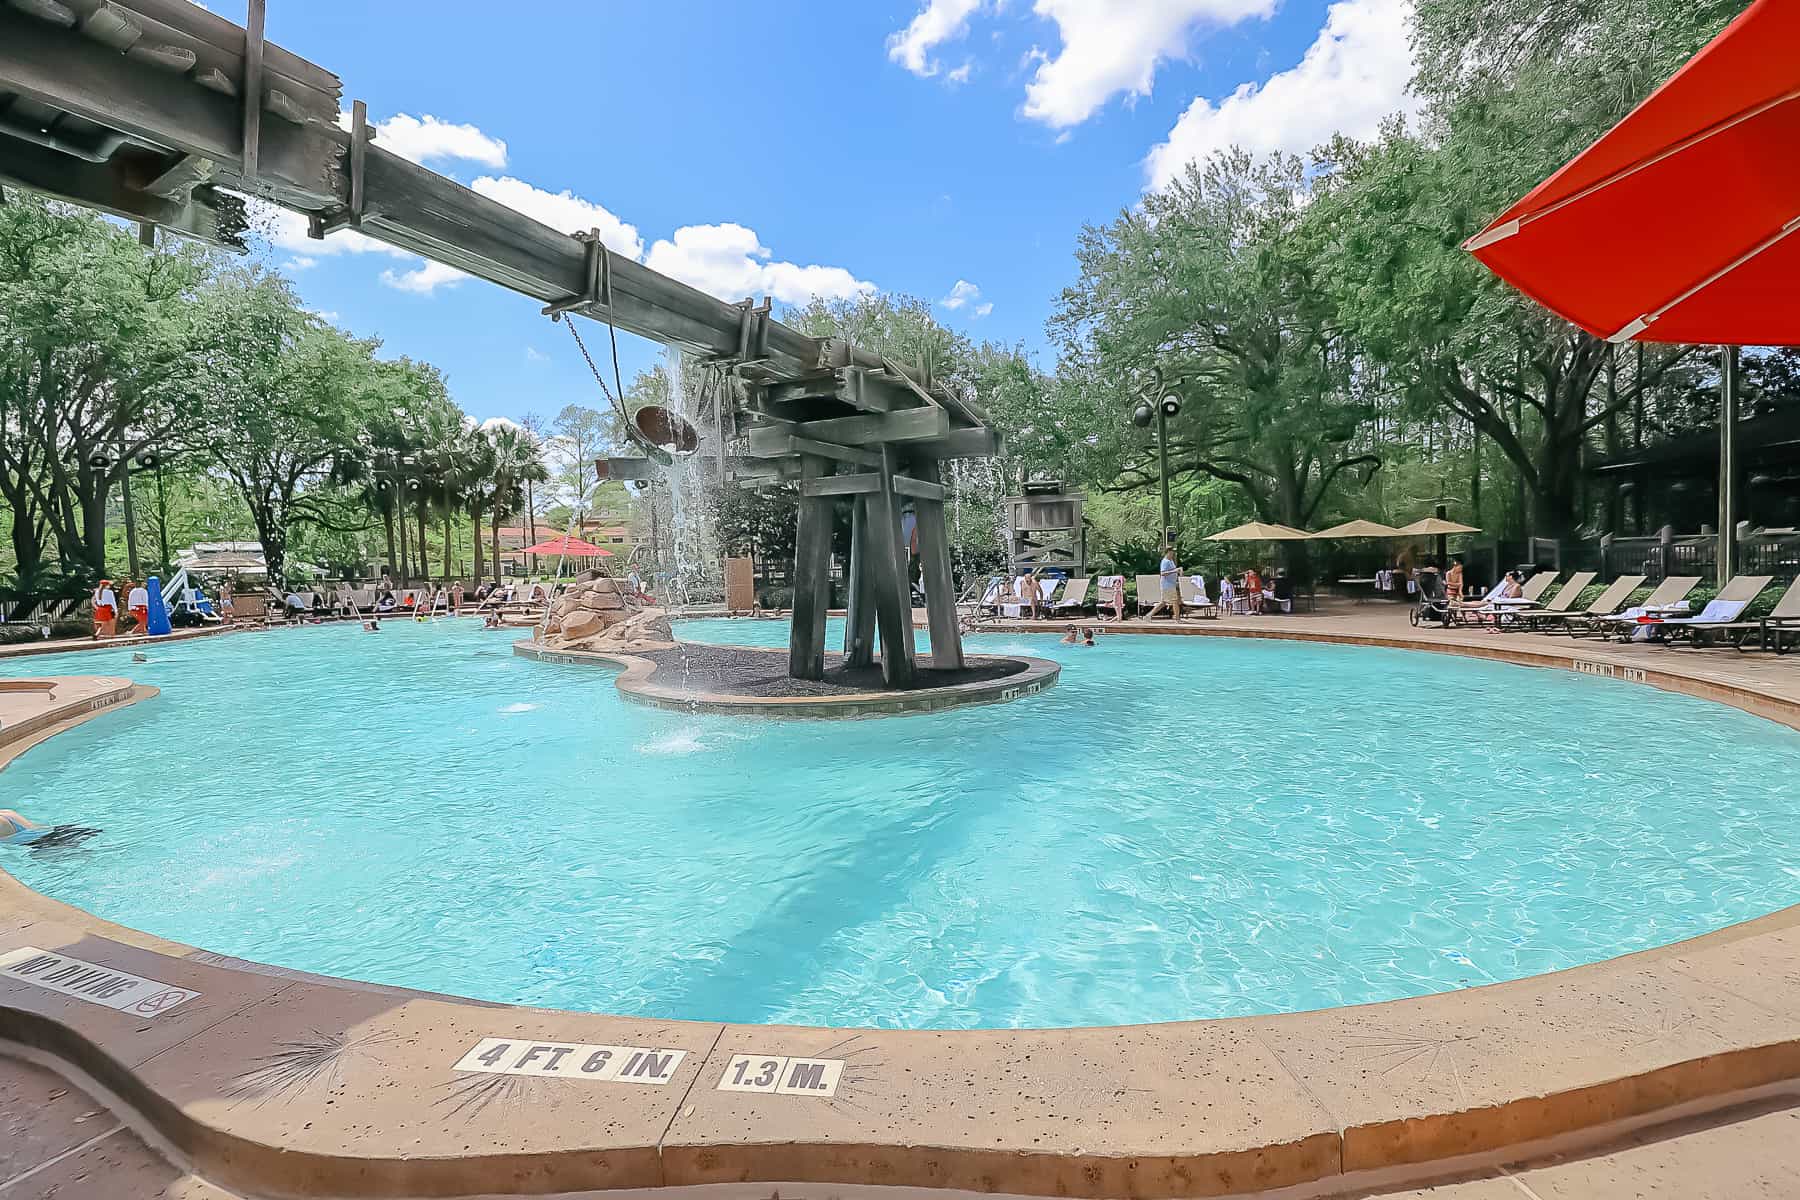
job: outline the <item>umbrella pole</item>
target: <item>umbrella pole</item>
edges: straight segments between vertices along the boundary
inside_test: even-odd
[[[1722,347],[1721,376],[1720,457],[1718,488],[1719,504],[1718,540],[1716,556],[1718,585],[1723,588],[1735,573],[1738,454],[1737,442],[1739,409],[1738,378],[1738,347]]]

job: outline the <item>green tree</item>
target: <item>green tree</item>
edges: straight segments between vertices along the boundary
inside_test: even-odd
[[[1171,479],[1210,477],[1236,485],[1260,519],[1296,525],[1308,524],[1348,471],[1365,475],[1380,467],[1380,457],[1353,444],[1373,411],[1356,387],[1353,357],[1338,336],[1296,235],[1310,196],[1301,162],[1285,155],[1259,162],[1236,150],[1192,167],[1166,191],[1146,195],[1142,211],[1125,213],[1110,225],[1086,230],[1077,249],[1082,279],[1064,292],[1053,325],[1062,346],[1061,392],[1070,430],[1092,430],[1096,450],[1112,450],[1120,489],[1154,487],[1158,472],[1150,436],[1123,427],[1136,398],[1178,397],[1182,411],[1169,427]]]
[[[226,279],[204,299],[205,316],[215,342],[206,373],[207,424],[202,441],[220,471],[234,484],[250,511],[274,586],[286,581],[290,539],[297,524],[340,525],[347,517],[342,492],[331,484],[343,475],[342,464],[358,452],[357,437],[371,413],[374,343],[352,340],[308,317],[283,279],[248,271]]]
[[[43,533],[52,534],[64,567],[95,576],[105,570],[107,500],[138,453],[162,444],[198,418],[199,375],[209,360],[210,331],[196,319],[193,292],[213,270],[214,258],[190,245],[152,251],[101,218],[22,195],[0,206],[0,480],[0,490],[12,511],[14,554],[22,575],[41,569]]]

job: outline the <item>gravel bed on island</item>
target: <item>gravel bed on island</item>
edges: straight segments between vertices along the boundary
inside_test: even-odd
[[[671,649],[630,652],[658,666],[652,682],[665,688],[678,686],[691,691],[760,698],[844,696],[894,690],[884,686],[879,665],[850,669],[843,664],[843,655],[827,655],[825,679],[817,681],[789,679],[785,652],[736,647],[682,643]],[[912,691],[997,680],[1026,671],[1027,662],[1006,658],[969,658],[963,670],[941,670],[931,666],[929,656],[921,655]]]

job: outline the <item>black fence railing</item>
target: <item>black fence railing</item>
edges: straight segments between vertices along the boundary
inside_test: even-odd
[[[1643,575],[1653,582],[1672,576],[1698,576],[1710,581],[1716,576],[1718,541],[1712,534],[1675,535],[1667,530],[1663,536],[1603,539],[1533,539],[1530,558],[1545,568],[1563,572],[1594,571],[1606,582],[1624,575]],[[1800,534],[1766,531],[1739,538],[1735,562],[1737,573],[1793,578],[1800,575]]]

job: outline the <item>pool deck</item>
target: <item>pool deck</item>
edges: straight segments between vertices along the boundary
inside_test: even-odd
[[[945,1032],[796,1028],[650,1020],[504,1006],[312,976],[211,954],[102,921],[0,876],[0,1047],[32,1058],[129,1128],[0,1177],[0,1200],[16,1200],[69,1165],[104,1151],[179,1197],[529,1195],[728,1184],[711,1196],[871,1194],[877,1188],[1081,1197],[1402,1195],[1460,1200],[1797,1195],[1800,1157],[1800,906],[1659,950],[1520,981],[1374,1005],[1277,1016],[1096,1029]],[[1705,696],[1800,725],[1800,659],[1467,631],[1411,630],[1401,609],[1193,622],[1181,631],[1400,646],[1595,670]],[[103,1188],[55,1195],[156,1195]]]

